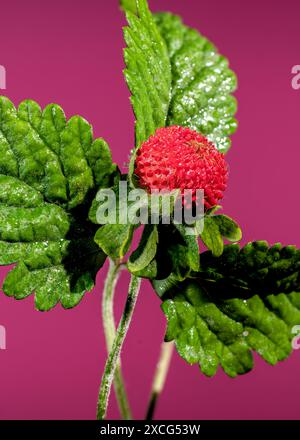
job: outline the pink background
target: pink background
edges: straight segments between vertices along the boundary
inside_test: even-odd
[[[215,0],[201,1],[150,0],[153,10],[171,10],[183,16],[187,24],[194,26],[210,38],[229,59],[239,78],[239,129],[233,140],[233,148],[227,156],[231,166],[231,178],[224,205],[226,211],[240,222],[244,231],[244,241],[264,239],[300,246],[299,229],[299,131],[300,92],[291,88],[291,67],[299,62],[299,23],[300,3],[292,0],[279,1],[255,0],[248,2]],[[62,105],[68,116],[78,112],[92,123],[96,136],[103,136],[110,143],[115,161],[122,165],[127,161],[133,138],[133,119],[128,98],[129,94],[122,76],[122,49],[124,45],[121,30],[124,20],[118,9],[118,1],[74,0],[54,0],[50,2],[10,0],[1,4],[0,41],[0,64],[7,68],[7,90],[2,92],[16,103],[25,98],[33,98],[43,106],[52,101]],[[96,289],[74,310],[64,311],[59,307],[47,314],[34,311],[32,296],[21,303],[0,295],[0,324],[7,328],[7,351],[0,350],[0,419],[94,419],[99,382],[105,358],[100,305],[105,269],[99,275]],[[299,380],[300,352],[295,352],[290,359],[273,368],[257,358],[254,372],[233,380],[228,378],[220,371],[214,379],[206,379],[196,367],[190,367],[175,354],[165,390],[158,405],[157,419],[260,419],[267,418],[297,419],[299,415],[300,389]],[[123,364],[135,417],[143,418],[152,376],[164,331],[164,319],[159,307],[160,303],[148,283],[144,281],[133,323],[125,345]],[[124,300],[127,283],[126,275],[118,286],[117,309],[119,315]],[[119,418],[114,397],[109,410],[109,418]],[[5,275],[7,269],[1,268],[1,276]]]

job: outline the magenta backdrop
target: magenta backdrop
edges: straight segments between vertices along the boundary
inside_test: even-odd
[[[291,88],[291,67],[299,62],[299,23],[300,3],[292,0],[279,1],[191,0],[150,0],[153,10],[171,10],[183,16],[186,23],[197,28],[212,40],[229,59],[239,78],[239,129],[233,140],[233,147],[228,156],[231,168],[230,186],[224,202],[225,211],[240,222],[244,231],[244,241],[264,239],[300,246],[299,229],[298,187],[299,173],[300,93]],[[7,90],[3,92],[17,104],[24,98],[33,98],[43,106],[50,102],[58,102],[69,116],[78,112],[93,124],[95,136],[102,136],[110,143],[115,161],[121,164],[126,163],[133,138],[133,119],[128,98],[129,94],[122,76],[122,27],[124,20],[118,9],[118,1],[100,1],[54,0],[50,2],[10,0],[1,4],[0,41],[0,64],[7,68]],[[21,302],[0,295],[0,324],[7,328],[7,351],[0,350],[0,419],[94,419],[97,393],[105,358],[100,305],[105,268],[99,275],[96,289],[74,310],[64,311],[60,306],[47,314],[34,311],[32,296]],[[157,419],[257,419],[270,418],[297,419],[299,415],[300,391],[299,378],[300,352],[295,352],[290,359],[272,368],[257,357],[254,372],[233,380],[220,371],[215,378],[209,379],[200,374],[197,366],[190,367],[175,354],[165,389],[158,406]],[[132,327],[128,335],[123,356],[124,371],[135,416],[142,419],[165,325],[159,302],[148,283],[144,281]],[[117,314],[121,311],[128,281],[125,275],[117,289]],[[119,418],[114,397],[109,408],[109,418]],[[1,268],[1,277],[5,275],[7,269]]]

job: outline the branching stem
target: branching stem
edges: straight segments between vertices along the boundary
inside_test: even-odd
[[[110,259],[109,268],[105,283],[102,300],[102,314],[104,330],[106,342],[107,352],[110,354],[116,334],[116,328],[114,316],[114,300],[115,288],[122,268],[122,264],[116,264]],[[127,396],[124,382],[121,367],[120,358],[115,368],[114,381],[114,386],[116,397],[122,418],[126,420],[131,420],[132,416],[130,407]]]
[[[125,338],[129,327],[134,310],[140,287],[141,279],[132,275],[131,278],[128,295],[124,311],[119,325],[107,360],[102,378],[99,394],[97,412],[97,419],[101,420],[105,419],[107,411],[109,397],[117,366],[119,365],[120,355]]]

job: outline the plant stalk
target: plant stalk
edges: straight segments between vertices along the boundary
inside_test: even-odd
[[[140,287],[141,279],[132,275],[131,278],[128,295],[124,311],[115,336],[113,344],[106,363],[99,392],[97,411],[97,420],[104,420],[106,416],[110,392],[115,373],[120,357],[121,350],[129,327],[134,310]]]
[[[122,267],[120,264],[115,264],[110,258],[109,264],[109,268],[105,283],[102,300],[102,314],[104,330],[106,342],[107,352],[110,353],[112,349],[113,344],[116,334],[116,328],[114,316],[114,297],[115,289]],[[132,420],[132,415],[126,392],[124,381],[121,368],[121,361],[119,359],[115,368],[114,381],[114,386],[116,397],[121,415],[124,420]]]
[[[164,387],[167,375],[170,365],[172,357],[174,346],[174,342],[168,342],[162,344],[160,356],[156,369],[154,378],[150,397],[146,416],[145,420],[152,420],[154,416],[156,408],[157,403],[160,395]]]

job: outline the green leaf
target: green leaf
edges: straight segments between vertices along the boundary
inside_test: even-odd
[[[162,282],[168,284],[169,277],[177,281],[181,281],[190,275],[192,271],[199,271],[199,248],[197,235],[191,235],[187,234],[187,230],[192,229],[184,225],[165,225],[161,224],[157,226],[159,239],[158,240],[157,251],[155,257],[155,262],[151,267],[152,270],[147,273],[147,278],[151,278],[155,282]]]
[[[98,245],[111,259],[116,260],[123,258],[129,249],[131,244],[135,227],[129,224],[106,224],[98,229],[95,236],[95,241]]]
[[[125,9],[128,26],[124,30],[124,35],[127,46],[124,52],[126,67],[124,73],[129,88],[132,94],[131,99],[136,119],[136,146],[139,147],[142,142],[146,140],[154,133],[157,128],[165,126],[167,118],[170,100],[171,84],[171,73],[169,57],[165,43],[158,30],[153,17],[147,6],[147,0],[136,0],[136,8],[137,16],[132,11],[132,4],[127,1]]]
[[[253,364],[251,355],[248,348],[243,332],[243,325],[233,320],[225,314],[213,303],[209,299],[196,283],[191,282],[181,287],[180,291],[176,292],[173,298],[165,301],[162,306],[164,312],[168,320],[168,326],[166,336],[167,341],[175,340],[176,346],[179,353],[188,363],[192,364],[199,363],[201,369],[204,374],[211,376],[215,374],[219,364],[221,364],[224,370],[228,375],[233,377],[237,374],[241,374],[250,370]]]
[[[224,246],[223,241],[223,237],[229,241],[233,242],[240,241],[242,237],[242,232],[237,223],[229,217],[224,215],[206,215],[204,221],[204,226],[203,230],[200,234],[202,240],[206,246],[212,253],[214,256],[219,257],[223,252]]]
[[[142,269],[138,271],[135,271],[134,274],[136,277],[143,278],[151,280],[155,278],[157,275],[157,263],[155,259],[153,259],[149,264]]]
[[[136,0],[120,0],[120,5],[122,9],[126,12],[126,11],[130,12],[134,14],[138,13],[137,12]]]
[[[172,272],[165,278],[158,278],[156,274],[155,279],[152,279],[151,282],[155,291],[160,298],[163,298],[168,295],[168,291],[169,292],[174,288],[178,286],[180,281],[185,281],[183,280],[187,277],[181,279],[173,272]]]
[[[300,290],[300,251],[293,246],[282,247],[279,243],[269,248],[267,241],[259,241],[248,244],[241,249],[238,245],[228,245],[224,247],[224,251],[221,257],[217,258],[213,256],[209,251],[201,255],[201,270],[200,274],[202,281],[210,290],[220,297],[225,295],[233,297],[236,296],[244,298],[257,294],[263,297],[268,293],[277,294],[284,292],[289,293],[295,291]]]
[[[201,234],[201,238],[203,242],[209,250],[211,250],[214,256],[220,256],[223,252],[224,245],[222,235],[219,228],[218,224],[215,222],[214,217],[206,216],[204,222],[204,226],[203,230]]]
[[[23,101],[17,110],[6,97],[0,97],[0,265],[18,264],[9,272],[3,285],[3,292],[20,300],[35,291],[35,304],[38,310],[48,310],[60,302],[65,309],[75,306],[82,298],[85,292],[92,289],[96,273],[105,261],[105,256],[92,240],[96,229],[87,219],[89,203],[96,191],[96,187],[108,183],[111,175],[115,170],[107,144],[101,139],[93,140],[92,127],[82,118],[76,115],[67,122],[62,108],[54,104],[49,105],[42,111],[36,102],[28,100]]]
[[[155,256],[157,251],[158,235],[157,227],[154,225],[145,225],[143,233],[139,244],[137,248],[131,255],[128,261],[127,266],[129,270],[133,273],[135,273],[143,270],[151,263]]]
[[[269,247],[266,242],[253,242],[240,249],[238,245],[227,245],[221,257],[215,258],[210,251],[201,255],[201,271],[193,274],[191,279],[180,282],[155,281],[153,284],[159,296],[163,298],[162,308],[168,320],[168,326],[166,336],[167,341],[175,340],[179,354],[190,364],[199,363],[202,372],[208,376],[213,376],[220,364],[230,378],[247,372],[253,368],[252,350],[258,352],[262,358],[272,365],[287,358],[291,351],[292,327],[300,323],[300,251],[291,246],[285,247],[278,245]]]
[[[180,234],[182,238],[183,242],[183,247],[181,244],[181,249],[183,249],[184,254],[188,269],[194,271],[198,271],[200,267],[199,252],[198,237],[196,231],[191,235],[189,230],[194,228],[180,224],[175,225],[175,227]],[[178,256],[174,255],[175,262],[177,260]],[[177,250],[179,251],[177,245]]]
[[[184,25],[180,17],[167,13],[162,13],[155,16],[156,23],[162,36],[166,43],[171,64],[172,76],[172,97],[168,112],[167,125],[175,125],[186,126],[207,136],[222,152],[226,152],[231,144],[229,137],[235,132],[237,125],[234,115],[237,109],[237,103],[231,93],[235,91],[237,82],[234,73],[229,69],[227,59],[220,55],[214,45],[197,31]]]
[[[242,238],[242,232],[239,226],[234,220],[229,217],[225,215],[221,214],[222,215],[216,215],[212,217],[217,225],[222,236],[223,237],[229,241],[234,242],[240,241]]]
[[[108,200],[112,195],[114,200],[113,205],[111,200],[108,202],[98,198],[98,193],[92,202],[89,212],[89,218],[94,224],[99,225],[98,209],[104,206],[106,211],[111,207],[112,219],[106,219],[106,223],[97,230],[95,237],[95,241],[100,248],[113,260],[121,260],[129,250],[133,237],[134,231],[140,225],[134,225],[129,223],[128,212],[133,202],[129,202],[127,198],[127,189],[125,194],[119,192],[119,184],[124,176],[116,175],[114,177],[114,185],[109,189],[110,193],[109,198],[106,193],[107,189],[104,190]],[[122,217],[127,209],[125,218]]]

